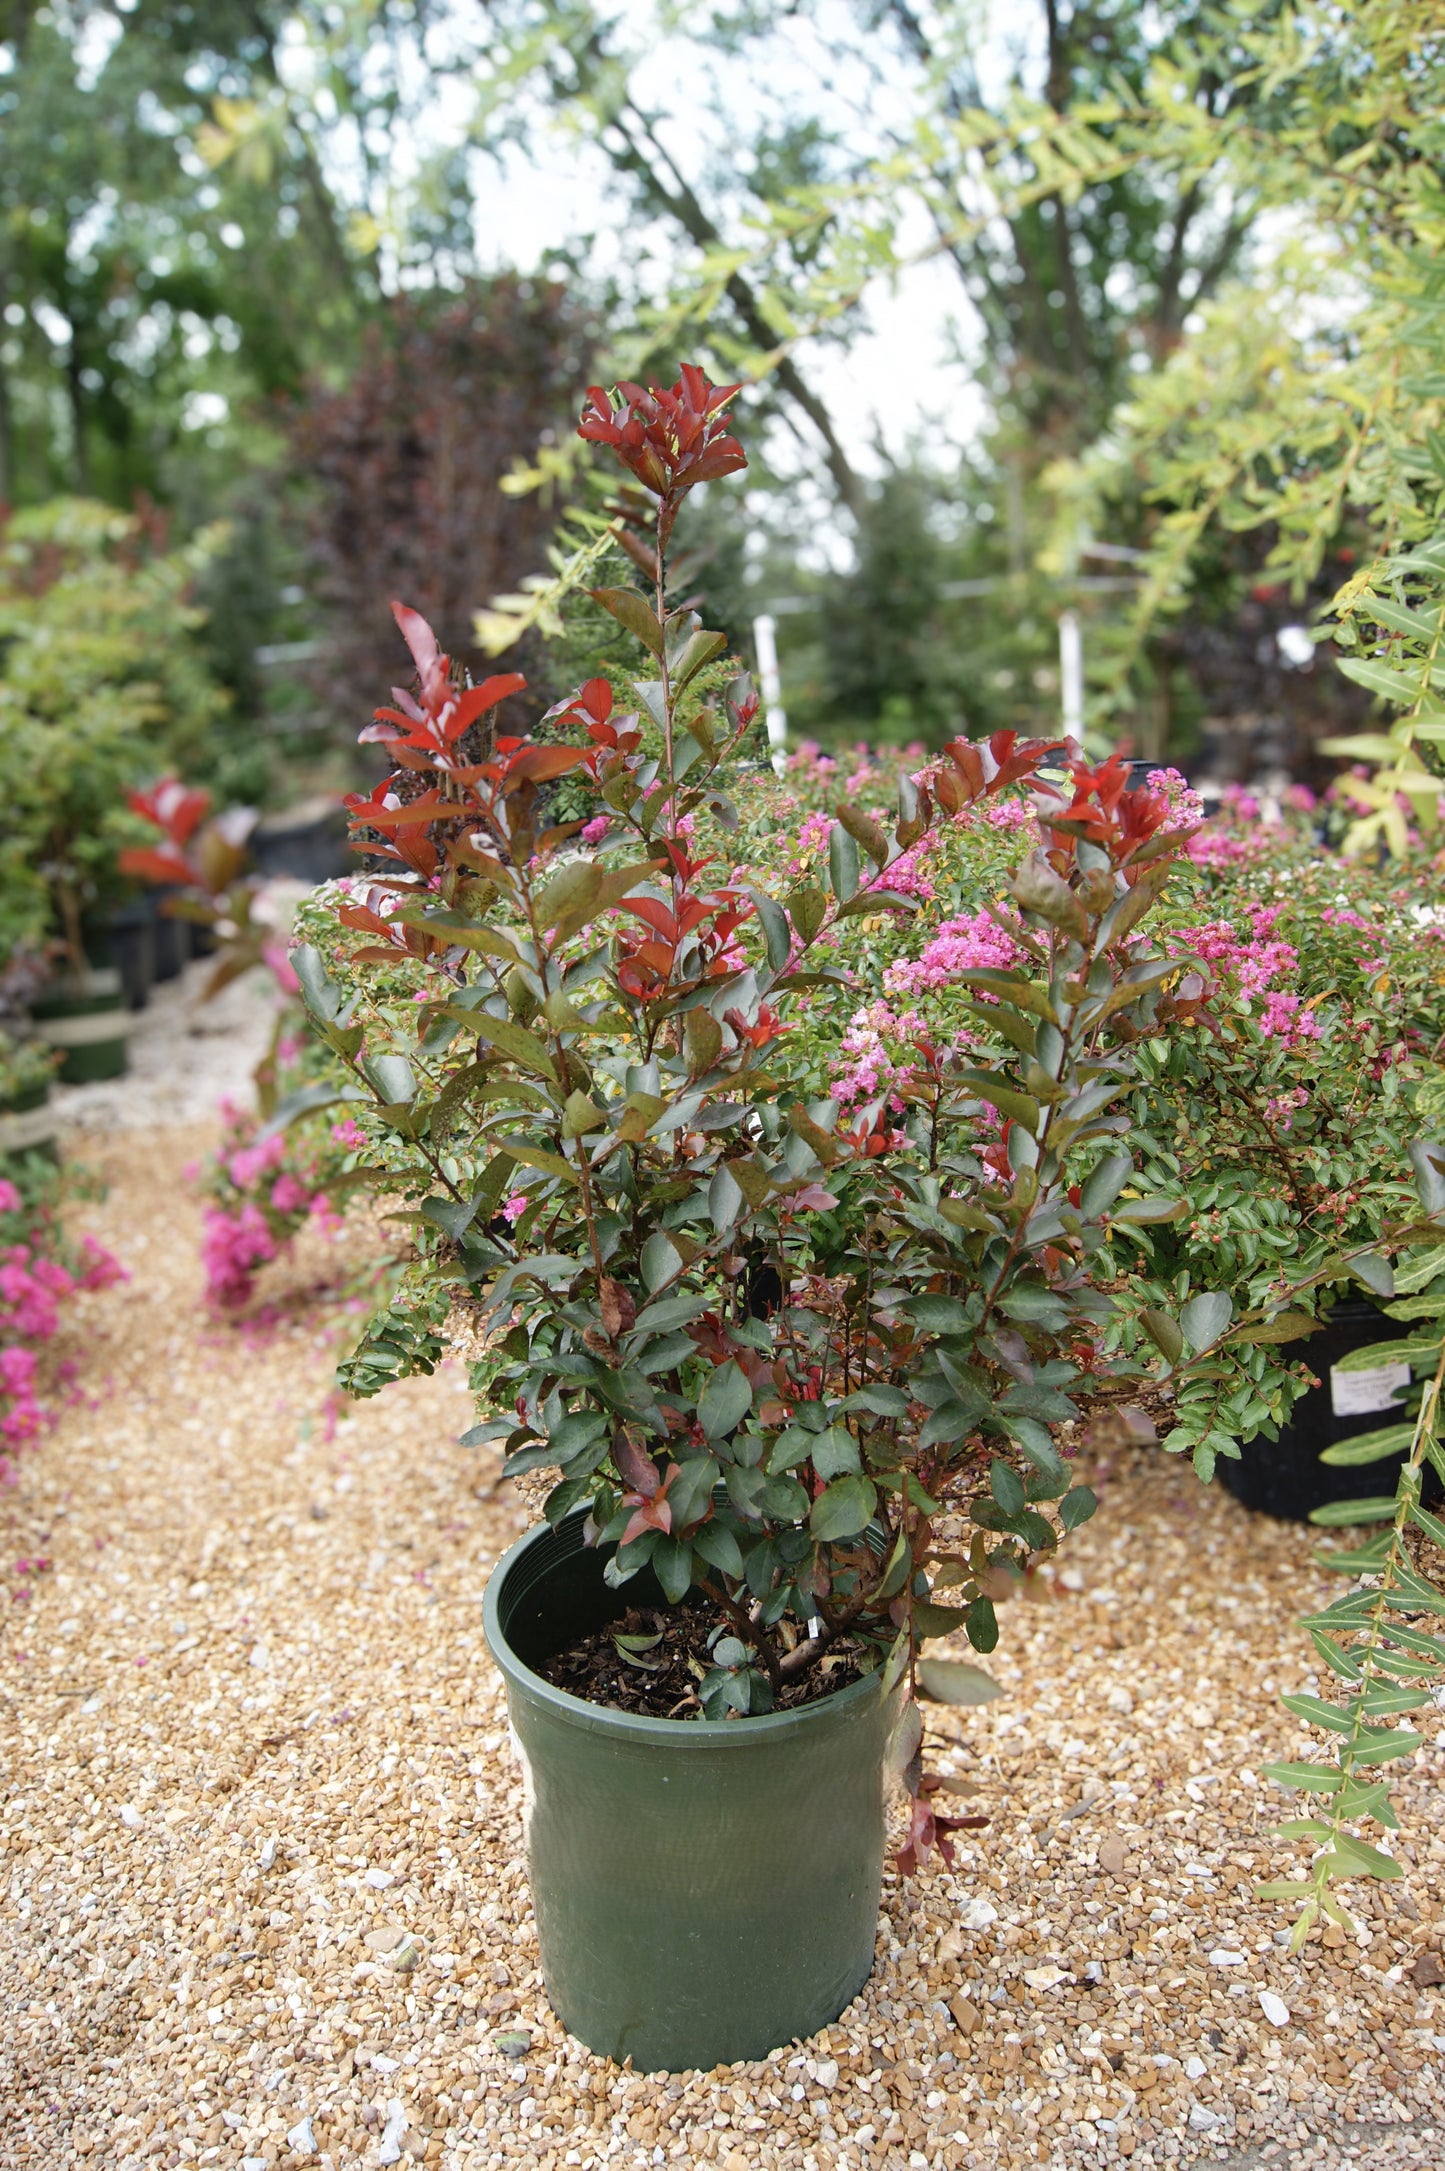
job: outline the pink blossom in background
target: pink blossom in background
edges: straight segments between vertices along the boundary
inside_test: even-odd
[[[1177,769],[1171,767],[1149,771],[1146,781],[1149,789],[1157,794],[1163,794],[1168,800],[1171,812],[1161,827],[1166,832],[1195,827],[1204,820],[1204,805],[1200,796]]]
[[[227,1309],[244,1304],[251,1294],[257,1268],[277,1256],[277,1247],[269,1226],[259,1208],[248,1201],[234,1216],[216,1207],[208,1208],[204,1217],[202,1251],[210,1302]]]
[[[238,1190],[248,1190],[268,1171],[279,1166],[284,1157],[285,1145],[283,1137],[278,1133],[265,1140],[233,1152],[227,1164],[227,1173]]]
[[[872,873],[862,887],[888,890],[924,902],[932,901],[936,894],[933,883],[925,868],[926,846],[921,843],[900,854],[886,869]]]
[[[1317,796],[1313,790],[1303,785],[1293,785],[1287,788],[1283,796],[1285,805],[1295,812],[1313,812],[1319,804]]]
[[[898,960],[885,969],[884,986],[892,996],[946,985],[968,970],[1008,968],[1018,960],[1020,946],[982,909],[975,914],[944,921],[917,960]]]
[[[611,825],[609,817],[600,815],[585,823],[580,832],[581,840],[589,845],[596,845],[606,836]]]
[[[826,848],[833,825],[833,817],[826,813],[813,813],[806,817],[798,832],[796,842],[798,852],[802,854],[822,848]]]
[[[16,1212],[20,1210],[22,1202],[18,1188],[8,1179],[0,1178],[0,1212]]]
[[[1185,847],[1186,856],[1195,864],[1209,869],[1223,869],[1260,856],[1270,848],[1268,837],[1258,833],[1246,839],[1232,837],[1205,831],[1191,838]]]
[[[1350,908],[1325,907],[1320,917],[1325,924],[1335,926],[1346,926],[1372,932],[1377,932],[1375,923]]]
[[[1269,939],[1280,908],[1255,908],[1254,936],[1242,941],[1229,921],[1208,922],[1192,930],[1173,947],[1174,955],[1197,957],[1221,967],[1224,973],[1234,979],[1241,992],[1249,996],[1263,992],[1277,979],[1290,976],[1298,970],[1299,954],[1292,944]]]
[[[331,1138],[333,1142],[354,1150],[365,1147],[368,1143],[367,1134],[352,1117],[347,1117],[331,1127]]]
[[[529,1203],[527,1194],[517,1193],[508,1198],[501,1209],[503,1216],[511,1225],[515,1225],[526,1210]]]
[[[261,953],[263,961],[272,974],[278,988],[283,995],[292,996],[300,993],[300,982],[290,962],[286,944],[280,940],[275,940],[263,944]]]
[[[271,1189],[270,1203],[275,1211],[287,1214],[309,1209],[311,1201],[311,1192],[292,1171],[284,1171],[276,1180]]]
[[[983,820],[990,826],[1000,831],[1011,831],[1021,828],[1033,819],[1033,809],[1025,800],[1015,798],[985,804],[982,809]],[[974,812],[973,807],[965,807],[960,814],[960,819]]]

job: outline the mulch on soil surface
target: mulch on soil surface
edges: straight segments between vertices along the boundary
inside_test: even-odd
[[[528,1514],[489,1458],[454,1444],[471,1417],[460,1366],[330,1412],[331,1329],[297,1309],[267,1338],[209,1324],[199,1309],[198,1208],[177,1180],[200,1137],[129,1133],[104,1142],[112,1194],[77,1217],[122,1257],[133,1280],[83,1300],[70,1341],[84,1390],[0,1504],[10,1561],[50,1565],[8,1575],[0,1675],[0,2161],[53,2171],[376,2165],[400,2158],[472,2171],[707,2163],[726,2171],[981,2171],[1038,2165],[1439,2166],[1445,2162],[1445,1840],[1438,1741],[1401,1782],[1403,1879],[1359,1893],[1357,1936],[1332,1929],[1289,1956],[1287,1919],[1252,1894],[1301,1858],[1273,1829],[1293,1807],[1258,1771],[1302,1744],[1276,1694],[1312,1686],[1312,1649],[1291,1623],[1336,1587],[1313,1562],[1310,1532],[1257,1521],[1167,1457],[1127,1453],[1092,1471],[1101,1509],[1032,1597],[1002,1609],[996,1704],[929,1712],[930,1750],[992,1824],[908,1886],[887,1872],[874,1976],[837,2024],[744,2068],[657,2078],[608,2067],[567,2036],[549,2010],[539,1971],[504,1698],[481,1637],[486,1576]]]

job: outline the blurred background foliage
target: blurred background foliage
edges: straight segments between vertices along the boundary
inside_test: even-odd
[[[1394,406],[1395,466],[1382,474],[1375,389],[1402,318],[1365,300],[1438,245],[1441,9],[1435,0],[1367,0],[1353,9],[1048,0],[1014,9],[904,0],[729,1],[681,16],[566,0],[109,0],[0,0],[0,499],[17,512],[84,502],[134,516],[188,567],[186,631],[213,683],[202,745],[148,724],[147,767],[175,757],[226,794],[275,805],[354,780],[356,723],[405,665],[385,603],[411,600],[476,669],[475,613],[554,568],[560,522],[604,522],[610,505],[568,427],[588,378],[667,372],[686,354],[750,381],[741,421],[753,458],[747,493],[705,509],[691,579],[746,661],[759,613],[774,614],[794,735],[936,743],[957,730],[1058,727],[1060,610],[1079,615],[1098,734],[1225,775],[1329,773],[1319,741],[1364,729],[1378,688],[1339,673],[1308,637],[1339,588],[1396,536],[1434,522],[1426,415]],[[534,711],[576,678],[592,607],[575,599],[508,657],[535,682]],[[922,272],[950,355],[945,368],[900,365]],[[519,216],[536,198],[563,207],[544,234]]]

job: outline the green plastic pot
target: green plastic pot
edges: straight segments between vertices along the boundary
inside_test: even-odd
[[[589,1703],[549,1684],[533,1667],[636,1604],[661,1604],[661,1593],[646,1571],[616,1593],[602,1579],[610,1549],[584,1550],[581,1512],[529,1534],[502,1559],[488,1584],[484,1613],[487,1643],[505,1678],[511,1722],[523,1769],[528,1859],[543,1971],[552,2007],[566,2028],[596,2053],[645,2071],[679,2071],[759,2058],[830,2023],[857,1996],[873,1965],[885,1839],[885,1766],[898,1704],[875,1674],[794,1711],[720,1722],[647,1718]]]
[[[38,997],[31,1006],[31,1015],[39,1036],[64,1052],[58,1078],[65,1084],[86,1084],[114,1078],[126,1073],[128,1061],[127,1036],[131,1024],[118,971],[109,968],[92,970],[84,980],[65,981]]]
[[[38,1152],[57,1162],[59,1157],[55,1134],[55,1117],[50,1105],[50,1080],[43,1080],[10,1096],[0,1096],[0,1160],[31,1152]]]

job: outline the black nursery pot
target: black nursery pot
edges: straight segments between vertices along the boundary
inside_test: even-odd
[[[1411,1378],[1406,1364],[1335,1375],[1334,1368],[1342,1358],[1373,1343],[1400,1339],[1402,1329],[1368,1301],[1348,1300],[1335,1306],[1324,1329],[1301,1346],[1307,1362],[1322,1384],[1298,1400],[1276,1443],[1262,1437],[1242,1447],[1240,1461],[1222,1456],[1215,1467],[1227,1490],[1247,1507],[1283,1520],[1305,1521],[1315,1509],[1334,1502],[1393,1492],[1404,1455],[1363,1466],[1334,1466],[1318,1460],[1325,1449],[1351,1438],[1385,1428],[1400,1415],[1399,1395]],[[1425,1473],[1426,1496],[1440,1488],[1432,1470]]]
[[[166,982],[179,976],[192,953],[190,921],[175,916],[166,909],[167,900],[180,892],[175,886],[165,886],[153,892],[153,941],[155,965],[154,978],[157,983]]]
[[[587,1702],[548,1683],[534,1667],[634,1605],[662,1602],[649,1570],[615,1593],[602,1580],[609,1549],[584,1550],[580,1512],[558,1526],[533,1531],[505,1556],[488,1581],[484,1619],[488,1645],[505,1678],[511,1726],[523,1767],[528,1861],[543,1971],[552,2007],[565,2026],[593,2051],[645,2071],[694,2069],[760,2057],[831,2022],[861,1989],[873,1965],[885,1837],[885,1759],[899,1704],[876,1673],[794,1710],[721,1722],[645,1717]]]
[[[122,996],[129,1010],[145,1008],[156,973],[154,908],[148,895],[114,908],[104,926],[86,934],[86,947],[95,965],[108,967],[119,975]]]

